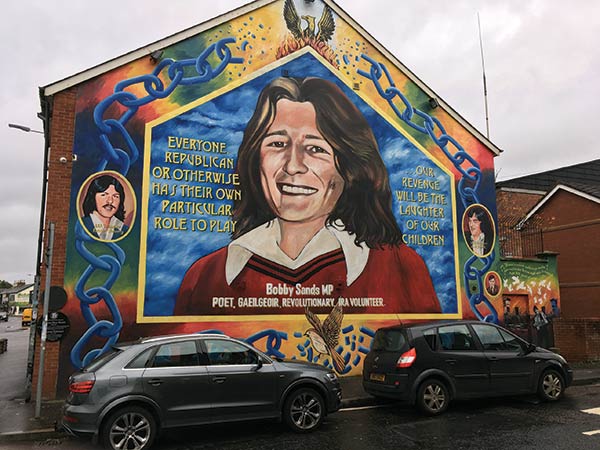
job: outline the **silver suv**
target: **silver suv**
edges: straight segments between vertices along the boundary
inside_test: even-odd
[[[118,345],[69,378],[69,394],[63,409],[62,427],[74,435],[92,435],[95,442],[100,439],[108,449],[133,449],[140,450],[149,448],[160,430],[168,428],[251,419],[281,419],[295,432],[308,432],[317,428],[327,414],[338,410],[341,402],[341,389],[335,373],[322,366],[305,362],[275,360],[242,341],[218,334],[190,334],[147,338],[132,343]]]

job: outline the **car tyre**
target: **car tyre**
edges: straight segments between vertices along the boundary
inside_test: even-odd
[[[428,379],[421,383],[417,392],[416,403],[419,410],[428,415],[438,415],[443,413],[448,407],[450,399],[449,391],[445,383],[437,379]]]
[[[117,450],[145,450],[149,449],[155,438],[157,431],[157,427],[155,419],[147,409],[135,406],[120,409],[112,413],[105,422],[102,431],[102,441],[106,449]]]
[[[283,413],[284,421],[294,432],[301,433],[311,432],[320,426],[326,413],[325,404],[321,395],[313,389],[309,388],[302,388],[292,392],[287,398],[284,404]]]
[[[547,369],[542,374],[539,380],[538,387],[538,396],[544,401],[550,402],[559,400],[564,393],[565,385],[563,376],[557,370],[551,369]]]

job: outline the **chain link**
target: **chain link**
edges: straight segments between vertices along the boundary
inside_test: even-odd
[[[115,85],[114,93],[98,103],[93,111],[93,119],[99,133],[99,140],[104,153],[96,168],[96,172],[104,171],[110,164],[111,169],[126,176],[131,166],[138,160],[140,152],[133,138],[126,127],[127,122],[136,114],[139,108],[156,100],[166,98],[179,86],[190,85],[208,82],[220,75],[229,64],[241,64],[245,59],[233,56],[228,45],[236,42],[235,38],[227,37],[207,47],[197,58],[181,60],[165,59],[160,62],[151,73],[121,81]],[[86,247],[86,243],[98,242],[87,234],[80,222],[75,225],[75,246],[77,251],[89,265],[82,274],[76,284],[75,292],[80,302],[80,309],[88,328],[72,348],[70,355],[71,363],[77,368],[81,368],[106,351],[118,340],[123,324],[123,320],[115,300],[110,291],[119,276],[126,257],[124,250],[114,242],[101,242],[103,246],[113,253],[97,256]],[[256,340],[267,336],[267,349],[278,357],[282,335],[263,332]],[[90,306],[101,302],[103,302],[111,315],[110,320],[98,320]],[[86,284],[97,271],[108,273],[106,280],[102,285],[86,289]],[[105,118],[108,109],[114,106],[126,110],[118,117]],[[82,355],[95,338],[107,339],[102,347],[93,349]],[[142,85],[145,93],[141,98],[124,89]],[[170,82],[166,86],[160,77],[164,70],[163,78],[168,78]],[[218,63],[214,68],[208,59],[218,59]],[[116,147],[113,143],[117,141],[121,142],[124,148]],[[196,71],[196,73],[186,77],[186,72]],[[241,48],[245,49],[248,42],[244,41]]]
[[[282,340],[287,340],[288,336],[287,333],[279,331],[272,329],[267,329],[258,332],[244,339],[245,342],[249,344],[254,346],[255,342],[261,339],[266,338],[265,346],[267,355],[272,356],[279,358],[285,358],[285,354],[280,351]]]
[[[458,183],[457,190],[463,205],[466,209],[470,205],[480,203],[478,192],[482,176],[479,164],[453,137],[448,134],[440,121],[436,118],[412,106],[409,101],[396,86],[392,77],[386,66],[362,53],[361,58],[369,63],[370,67],[368,71],[357,69],[358,74],[372,81],[378,93],[387,102],[399,119],[415,130],[428,135],[454,166],[460,172],[462,176]],[[495,257],[495,250],[491,254],[485,257],[479,257],[474,255],[466,261],[464,268],[464,279],[467,292],[473,285],[473,292],[468,292],[470,306],[477,318],[482,321],[498,323],[498,313],[484,294],[483,280]],[[489,310],[489,314],[483,314],[478,307],[482,304]],[[384,81],[387,87],[382,86],[381,76],[385,76]],[[419,118],[422,124],[413,120]],[[396,105],[401,102],[401,107]],[[398,98],[400,102],[394,102]]]

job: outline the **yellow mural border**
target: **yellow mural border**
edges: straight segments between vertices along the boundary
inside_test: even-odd
[[[452,218],[454,238],[454,251],[457,309],[457,313],[403,314],[345,314],[345,318],[362,320],[443,319],[459,319],[463,317],[458,251],[458,238],[457,229],[455,179],[454,174],[442,164],[429,152],[399,126],[397,117],[393,118],[372,101],[358,90],[354,90],[351,82],[347,81],[337,73],[337,69],[310,47],[306,47],[298,51],[264,66],[247,77],[241,78],[213,91],[205,96],[171,111],[145,124],[144,157],[142,191],[142,205],[147,205],[149,201],[149,180],[152,128],[203,104],[293,60],[297,59],[309,53],[328,69],[335,76],[364,101],[419,150],[426,155],[444,172],[450,177],[451,185]],[[139,261],[136,323],[177,323],[188,322],[201,323],[224,322],[292,322],[304,317],[303,314],[261,315],[226,315],[204,316],[145,316],[143,312],[145,292],[148,219],[148,208],[140,208],[140,219],[141,223],[140,238],[140,257]]]

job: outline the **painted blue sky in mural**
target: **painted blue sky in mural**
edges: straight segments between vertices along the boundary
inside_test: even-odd
[[[253,112],[260,92],[271,80],[281,76],[284,70],[292,77],[322,77],[336,83],[359,108],[373,129],[383,159],[388,169],[391,189],[394,194],[393,212],[404,233],[435,237],[442,245],[410,245],[425,259],[444,313],[457,312],[455,279],[446,275],[455,272],[452,208],[450,192],[452,181],[449,175],[438,167],[433,161],[384,119],[313,56],[305,54],[222,95],[185,112],[152,128],[151,167],[194,168],[189,165],[165,164],[165,152],[168,148],[168,136],[186,137],[226,143],[226,154],[219,155],[221,159],[235,160],[245,127]],[[153,195],[151,188],[148,211],[147,257],[144,315],[149,316],[170,315],[180,283],[186,271],[195,260],[228,244],[231,238],[227,232],[201,232],[189,230],[183,231],[154,229],[155,217],[186,217],[192,219],[218,220],[222,229],[230,218],[192,214],[169,214],[167,200],[204,202],[204,200],[181,197],[179,189],[180,181],[160,179],[160,175],[149,178],[151,183],[164,183],[168,190],[177,189],[177,196]],[[423,179],[439,184],[435,192],[444,195],[444,204],[433,204],[409,198],[399,201],[404,191],[416,196],[420,193],[432,193],[431,189],[406,188],[406,180]],[[426,220],[410,206],[436,207],[438,217],[434,220]],[[231,205],[233,201],[212,199],[216,206]],[[210,168],[209,171],[231,174],[234,170]],[[415,227],[412,231],[407,228],[409,219]],[[204,183],[216,190],[220,185]],[[415,169],[428,173],[425,177]]]

